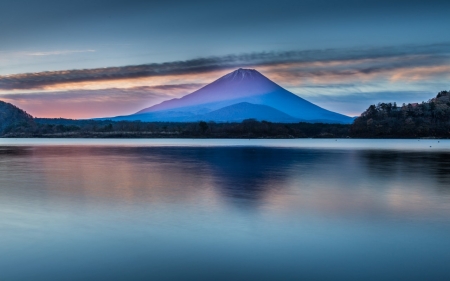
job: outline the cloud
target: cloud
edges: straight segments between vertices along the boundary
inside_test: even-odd
[[[38,100],[44,102],[62,99],[70,102],[85,101],[107,100],[128,101],[136,99],[140,100],[149,97],[170,97],[185,92],[186,94],[203,86],[203,84],[182,84],[178,85],[162,85],[150,87],[139,87],[127,89],[119,89],[115,88],[98,90],[79,90],[71,91],[49,92],[26,93],[12,94],[6,94],[0,95],[0,98],[4,99],[20,101],[29,101]]]
[[[368,106],[370,105],[366,102],[403,102],[406,100],[411,100],[411,102],[417,102],[426,101],[434,97],[436,94],[429,91],[381,91],[377,92],[360,92],[356,93],[352,92],[345,95],[336,96],[322,95],[316,95],[315,98],[316,100],[329,101],[338,101],[340,102],[344,100],[348,102],[352,101],[357,103],[364,102]]]
[[[0,99],[11,103],[25,110],[32,115],[39,117],[61,117],[78,119],[132,114],[144,108],[169,99],[185,95],[202,87],[205,84],[178,84],[176,85],[164,85],[149,87],[138,87],[126,89],[119,89],[115,88],[98,90],[80,90],[68,91],[7,94],[0,95]]]
[[[30,52],[24,53],[24,55],[29,56],[44,56],[61,55],[65,55],[77,53],[92,53],[97,51],[95,50],[62,50],[60,51],[41,52]]]
[[[227,71],[240,67],[252,67],[262,70],[283,82],[308,79],[315,80],[370,79],[374,79],[382,75],[388,75],[387,79],[408,79],[410,74],[393,76],[402,72],[414,71],[415,80],[434,76],[448,77],[450,73],[450,43],[428,45],[410,45],[394,47],[347,49],[334,49],[254,53],[216,57],[199,58],[190,60],[129,66],[30,73],[0,76],[0,90],[6,91],[17,90],[34,90],[56,88],[61,85],[69,85],[71,89],[76,88],[76,84],[97,83],[102,82],[107,83],[124,80],[133,80],[171,76],[196,75],[219,71]]]
[[[450,70],[449,57],[440,54],[436,55],[424,55],[412,55],[397,57],[391,57],[371,59],[358,59],[343,61],[334,61],[302,63],[295,62],[276,66],[262,66],[260,70],[266,70],[268,74],[272,76],[275,81],[283,82],[291,85],[304,84],[308,82],[320,84],[327,83],[335,83],[345,81],[366,81],[380,79],[384,79],[390,81],[414,81],[427,79],[446,78],[450,77]]]
[[[309,101],[320,105],[330,110],[342,112],[350,116],[358,116],[372,104],[376,104],[380,102],[396,102],[399,106],[403,103],[410,103],[426,101],[436,96],[437,93],[434,93],[430,91],[416,91],[413,90],[409,91],[386,91],[364,92],[359,92],[349,91],[346,93],[338,95],[317,94],[308,98]]]

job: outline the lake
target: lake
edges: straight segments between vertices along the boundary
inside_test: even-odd
[[[0,280],[324,280],[450,280],[450,140],[365,140],[343,139],[242,140],[122,139],[114,140],[70,139],[0,139]]]

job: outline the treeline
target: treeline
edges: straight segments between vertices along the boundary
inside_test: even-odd
[[[391,103],[380,103],[377,105],[372,105],[353,122],[350,131],[351,137],[370,138],[408,138],[427,137],[446,138],[450,137],[450,91],[440,91],[436,97],[421,103],[403,104],[401,107]]]
[[[337,138],[348,137],[350,125],[314,123],[294,123],[290,124],[259,121],[252,119],[247,119],[240,123],[191,122],[187,123],[161,122],[119,121],[118,122],[110,121],[58,119],[36,118],[34,126],[5,133],[2,137],[47,137],[52,138],[63,137],[108,138],[305,138],[309,137],[322,138]]]
[[[423,137],[450,138],[450,91],[441,91],[433,98],[426,102],[398,105],[394,103],[380,103],[376,105],[372,105],[354,121],[353,125],[314,123],[275,123],[250,119],[237,123],[194,122],[186,123],[162,122],[122,121],[98,120],[83,120],[34,118],[24,111],[8,103],[0,102],[0,137],[43,137],[54,138],[58,137],[89,138],[343,138],[347,137],[358,138],[412,138]]]

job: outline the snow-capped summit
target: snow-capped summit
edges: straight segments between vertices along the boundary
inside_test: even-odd
[[[235,80],[252,79],[265,78],[263,75],[254,69],[246,69],[240,68],[226,75],[219,79]]]

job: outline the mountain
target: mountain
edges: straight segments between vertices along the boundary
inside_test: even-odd
[[[35,123],[33,117],[24,111],[9,103],[4,102],[0,100],[0,135],[6,134],[6,133],[14,131],[21,130],[35,126]]]
[[[196,121],[203,120],[212,122],[219,113],[224,116],[223,112],[213,113],[217,110],[225,109],[230,115],[232,111],[229,106],[245,103],[234,109],[247,107],[252,109],[252,115],[249,111],[244,115],[250,118],[275,122],[293,122],[290,120],[309,122],[340,123],[351,123],[353,118],[324,109],[284,89],[254,69],[239,69],[228,74],[192,93],[178,99],[172,99],[142,110],[132,115],[115,117],[111,120],[171,121],[176,122]],[[235,119],[231,114],[228,118],[217,118],[225,122],[230,122]],[[279,120],[289,120],[291,121],[277,121]],[[282,118],[280,114],[284,114]]]

